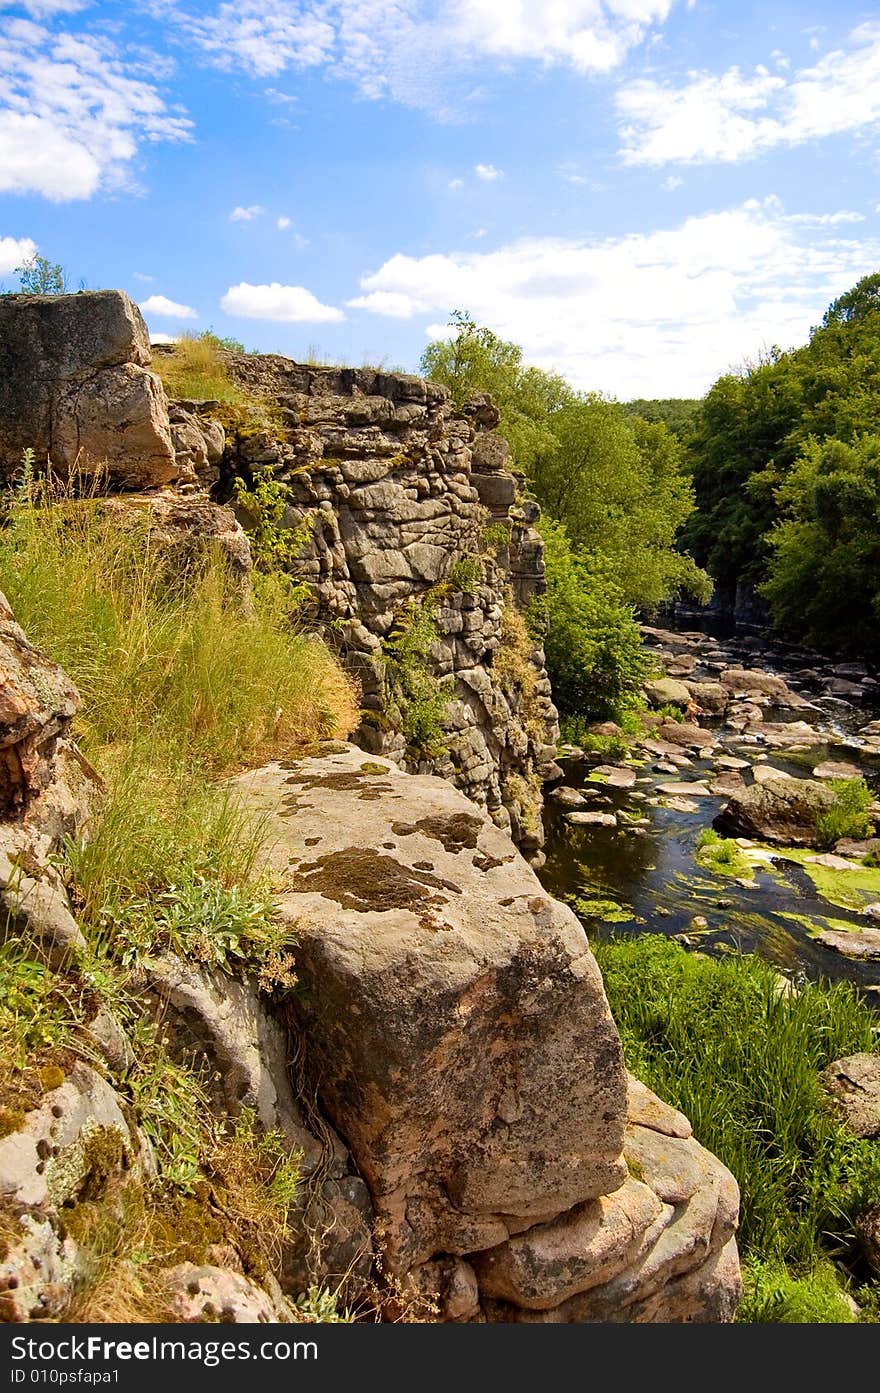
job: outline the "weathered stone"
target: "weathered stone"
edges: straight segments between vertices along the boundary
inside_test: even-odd
[[[862,777],[862,770],[857,766],[849,762],[828,760],[816,765],[813,770],[813,777],[821,780],[856,779]]]
[[[136,306],[120,291],[103,291],[57,296],[10,295],[0,300],[0,477],[10,478],[19,468],[24,449],[34,449],[38,462],[49,456],[58,471],[104,469],[111,480],[123,487],[148,487],[180,477],[171,440],[164,390],[158,378],[148,370],[150,350],[144,323]]]
[[[620,1156],[627,1103],[619,1042],[582,928],[571,911],[549,899],[507,838],[452,787],[436,779],[403,775],[392,766],[384,776],[365,777],[359,750],[323,760],[303,760],[287,773],[275,765],[238,781],[250,805],[270,814],[274,866],[287,883],[279,898],[280,913],[298,928],[297,964],[306,989],[288,1002],[302,1029],[320,1099],[346,1139],[371,1189],[389,1261],[400,1271],[442,1252],[465,1254],[496,1245],[506,1237],[505,1215],[526,1217],[558,1211],[618,1188],[625,1174]],[[483,870],[458,835],[464,820],[473,821]],[[312,856],[291,871],[287,858],[309,836]]]
[[[834,1108],[852,1134],[859,1137],[880,1137],[880,1055],[860,1053],[833,1062],[822,1071],[820,1078]]]
[[[734,793],[715,821],[718,825],[736,834],[787,845],[816,846],[818,837],[817,816],[835,804],[835,795],[824,784],[810,780],[785,777],[773,777],[763,783],[757,783]]]
[[[142,529],[152,548],[161,549],[176,574],[182,573],[192,564],[216,551],[223,557],[234,577],[244,583],[252,568],[250,545],[244,530],[231,509],[216,504],[197,494],[179,496],[168,490],[149,494],[131,494],[103,499],[98,503],[81,506],[99,507],[123,528]]]
[[[0,1322],[24,1322],[61,1316],[74,1288],[78,1273],[76,1245],[69,1236],[61,1237],[56,1228],[47,1218],[26,1212],[16,1217],[6,1216],[6,1231],[0,1254]]]
[[[721,714],[726,710],[729,698],[727,690],[720,682],[688,680],[686,684],[692,698],[702,711],[714,714]]]
[[[648,681],[645,685],[645,694],[651,706],[657,708],[667,705],[673,705],[685,710],[691,702],[691,694],[689,688],[681,682],[668,677]]]
[[[286,1308],[253,1281],[237,1271],[210,1265],[197,1266],[187,1262],[161,1272],[162,1282],[169,1290],[171,1308],[176,1319],[184,1323],[276,1323],[295,1319],[290,1307]]]
[[[673,722],[665,722],[660,728],[660,734],[662,741],[673,746],[702,750],[715,744],[715,738],[713,733],[689,722]]]
[[[63,671],[29,643],[22,630],[15,622],[5,597],[0,594],[0,816],[23,816],[34,798],[46,789],[54,776],[54,758],[58,740],[67,730],[80,704],[79,695]]]
[[[74,1198],[99,1198],[110,1178],[124,1174],[140,1163],[141,1141],[131,1132],[112,1087],[90,1067],[78,1062],[60,1086],[48,1092],[40,1106],[27,1114],[22,1127],[0,1139],[0,1199],[13,1208],[49,1209]]]
[[[632,1075],[628,1075],[628,1118],[630,1125],[653,1130],[665,1136],[676,1138],[687,1138],[691,1136],[692,1130],[690,1122],[684,1115],[661,1100],[642,1083]]]

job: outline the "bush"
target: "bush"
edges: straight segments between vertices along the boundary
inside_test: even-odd
[[[600,565],[593,564],[571,546],[564,528],[545,519],[539,525],[545,544],[547,592],[534,606],[535,621],[545,627],[544,649],[555,701],[562,715],[592,721],[618,717],[624,709],[637,703],[646,674],[646,658],[632,608],[623,602],[619,592]]]
[[[436,757],[443,753],[444,715],[452,692],[440,686],[430,669],[431,650],[438,637],[438,629],[430,603],[426,600],[408,605],[398,616],[395,626],[384,645],[385,674],[389,700],[389,713],[396,717],[410,750],[415,756]]]
[[[805,1275],[798,1277],[791,1275],[782,1263],[752,1261],[743,1264],[744,1296],[736,1317],[738,1323],[854,1323],[856,1318],[849,1306],[833,1265],[822,1261]]]
[[[823,847],[831,847],[839,840],[845,838],[860,840],[870,836],[873,828],[873,821],[867,810],[872,806],[873,798],[865,779],[832,779],[828,786],[835,796],[835,804],[817,814],[816,823],[818,837]]]

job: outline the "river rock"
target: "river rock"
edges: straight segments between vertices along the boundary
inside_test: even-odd
[[[297,927],[297,969],[305,989],[288,1000],[305,1033],[311,1070],[332,1121],[344,1122],[346,1139],[373,1195],[389,1261],[399,1271],[446,1252],[464,1254],[493,1246],[506,1237],[505,1216],[542,1216],[615,1190],[625,1175],[621,1154],[627,1098],[619,1042],[582,926],[570,910],[548,898],[507,837],[447,782],[426,776],[405,776],[387,760],[387,773],[363,772],[363,752],[351,748],[344,753],[268,768],[236,781],[249,806],[269,815],[274,870],[285,882],[278,901],[281,916]],[[288,860],[307,835],[316,841],[297,865]]]
[[[684,711],[688,706],[692,697],[688,686],[681,682],[669,677],[648,681],[645,685],[645,694],[651,706],[657,708],[667,705],[679,706]]]
[[[618,823],[617,817],[614,813],[593,811],[573,812],[567,814],[565,820],[570,823],[577,826],[616,827]]]
[[[676,797],[692,798],[710,797],[710,790],[707,785],[701,782],[685,782],[668,782],[656,785],[659,793]]]
[[[813,778],[825,780],[843,780],[856,779],[862,776],[861,768],[851,763],[842,761],[824,761],[813,768]]]
[[[713,733],[689,722],[666,722],[660,728],[660,735],[663,741],[674,746],[702,751],[715,744],[716,738]]]
[[[825,946],[843,956],[857,960],[872,961],[880,959],[880,929],[867,928],[863,929],[854,928],[850,930],[839,930],[821,929],[816,935],[816,939]]]
[[[812,780],[776,777],[762,783],[756,783],[733,794],[716,819],[716,824],[721,830],[779,844],[810,847],[817,844],[816,820],[818,815],[832,806],[835,801],[834,794],[823,784]]]
[[[623,789],[630,789],[635,785],[637,776],[634,769],[624,766],[598,765],[591,772],[601,777],[608,787]]]
[[[852,1135],[865,1138],[880,1136],[880,1054],[859,1053],[835,1061],[822,1071],[820,1079],[835,1109]]]
[[[576,788],[564,785],[554,788],[548,796],[553,801],[565,808],[579,808],[584,806],[586,800],[583,794]]]
[[[688,680],[687,686],[692,698],[703,711],[713,714],[721,714],[726,710],[729,699],[727,690],[720,682]]]

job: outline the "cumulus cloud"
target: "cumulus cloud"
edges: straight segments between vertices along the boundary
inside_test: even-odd
[[[267,210],[262,205],[255,204],[246,206],[237,206],[229,213],[229,220],[233,222],[247,222],[252,221],[265,214]]]
[[[221,300],[221,306],[225,313],[239,317],[282,322],[337,322],[346,318],[341,309],[321,303],[309,290],[301,286],[284,285],[277,282],[258,285],[242,282],[229,288]]]
[[[670,229],[598,240],[528,238],[487,251],[437,253],[417,258],[399,253],[361,281],[361,295],[349,302],[352,307],[402,319],[422,319],[431,338],[450,333],[443,320],[452,307],[465,307],[478,322],[523,345],[529,361],[564,374],[581,388],[601,390],[623,397],[702,394],[718,374],[767,345],[802,342],[831,299],[879,263],[880,241],[843,239],[838,225],[822,215],[787,215],[778,198],[690,218]]]
[[[29,20],[10,18],[0,30],[0,91],[5,107],[0,113],[0,193],[34,193],[55,201],[88,199],[102,187],[124,184],[129,177],[128,171],[143,142],[188,139],[192,122],[168,108],[156,85],[132,75],[133,67],[107,36],[54,32]],[[59,6],[42,8],[41,13],[58,13]]]
[[[155,345],[166,344],[172,344],[178,342],[178,336],[162,332],[150,332],[150,343]]]
[[[788,74],[772,74],[763,65],[746,75],[736,66],[719,75],[693,71],[684,85],[676,87],[645,79],[625,85],[615,97],[620,120],[624,162],[635,165],[691,164],[712,162],[735,163],[774,149],[836,134],[864,132],[880,127],[880,25],[864,24],[852,32],[847,47],[829,52],[813,65]]]
[[[456,177],[449,181],[448,186],[449,190],[455,192],[462,190],[464,187],[464,180],[458,177]]]
[[[389,96],[410,105],[436,108],[451,116],[456,107],[441,90],[455,84],[467,69],[470,83],[488,59],[501,64],[516,61],[568,67],[580,72],[606,72],[619,65],[651,28],[665,22],[676,0],[523,0],[376,0],[227,0],[198,8],[185,0],[152,0],[153,7],[191,39],[213,64],[224,69],[242,69],[254,77],[272,79],[287,71],[322,67],[355,83],[366,97]]]
[[[10,275],[19,267],[31,259],[37,252],[37,245],[33,240],[26,238],[17,239],[10,236],[1,236],[0,241],[0,276]]]
[[[188,319],[194,319],[198,317],[197,311],[189,306],[172,300],[165,296],[158,294],[153,294],[138,305],[144,315],[156,315],[167,318]]]
[[[276,223],[277,228],[282,231],[287,230],[291,225],[291,220],[287,215],[282,215],[277,218]]]
[[[494,165],[487,163],[477,163],[474,167],[474,171],[478,178],[484,181],[491,182],[496,181],[503,178],[503,172]]]

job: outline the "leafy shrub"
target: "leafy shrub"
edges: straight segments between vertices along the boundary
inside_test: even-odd
[[[646,672],[646,660],[634,614],[601,566],[593,564],[572,546],[563,527],[544,519],[539,526],[545,543],[547,592],[534,606],[535,620],[545,626],[544,649],[556,704],[563,716],[577,716],[592,720],[612,718],[637,700]]]
[[[864,778],[831,780],[828,786],[835,796],[835,803],[817,814],[816,823],[819,840],[824,847],[832,847],[839,839],[848,838],[859,840],[869,837],[874,823],[868,811],[874,799]]]
[[[430,670],[431,649],[438,637],[437,624],[429,601],[412,602],[399,614],[394,628],[384,644],[384,661],[390,713],[395,716],[413,754],[435,757],[443,752],[444,711],[452,693],[440,685]]]
[[[483,568],[480,559],[475,556],[464,556],[455,562],[449,572],[446,581],[452,591],[467,595],[475,594],[483,578]]]

